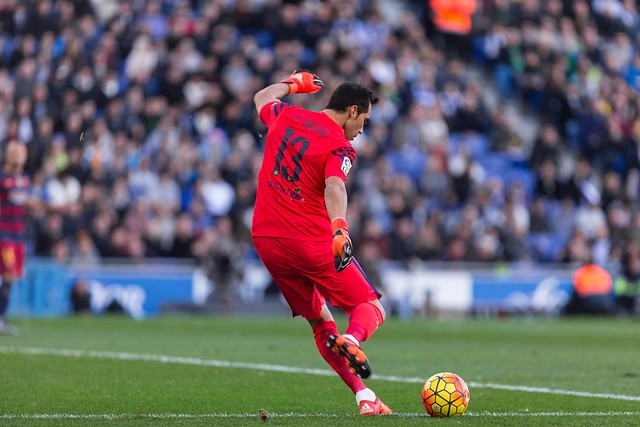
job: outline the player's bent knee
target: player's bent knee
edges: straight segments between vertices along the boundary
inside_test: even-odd
[[[382,317],[383,322],[385,319],[386,321],[386,312],[380,301],[376,299],[376,300],[369,301],[369,303],[375,306],[379,311]]]

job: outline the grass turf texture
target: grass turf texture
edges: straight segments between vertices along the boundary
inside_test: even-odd
[[[364,347],[376,375],[426,379],[438,371],[453,371],[468,382],[472,398],[467,414],[460,418],[436,419],[427,416],[420,402],[421,384],[375,379],[366,381],[398,415],[363,420],[357,414],[357,406],[349,390],[334,376],[275,372],[266,370],[91,357],[88,352],[79,357],[26,353],[28,348],[76,350],[181,357],[328,370],[314,346],[311,332],[305,320],[280,317],[259,318],[169,317],[135,321],[123,317],[36,319],[14,320],[22,333],[20,337],[0,336],[0,426],[54,426],[263,425],[257,413],[262,409],[269,412],[268,425],[416,425],[559,425],[565,426],[638,425],[640,418],[640,401],[497,389],[486,386],[491,383],[640,397],[640,322],[632,319],[522,319],[488,320],[450,319],[403,321],[389,320]],[[64,414],[63,418],[34,418],[45,415]],[[338,317],[339,328],[344,329],[346,318]],[[82,418],[68,418],[68,413]]]

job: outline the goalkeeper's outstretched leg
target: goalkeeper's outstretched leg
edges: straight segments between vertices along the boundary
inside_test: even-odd
[[[365,385],[362,379],[370,375],[362,375],[355,369],[349,361],[349,358],[345,356],[328,344],[337,337],[339,342],[343,343],[347,342],[357,348],[359,356],[368,365],[366,357],[360,348],[351,343],[348,339],[339,334],[334,320],[326,305],[323,305],[321,312],[322,318],[309,321],[313,329],[316,345],[321,355],[342,380],[353,392],[360,409],[360,415],[367,416],[372,415],[391,414],[392,412],[376,395],[373,391]],[[361,364],[358,369],[363,373]],[[370,374],[370,367],[367,369]]]

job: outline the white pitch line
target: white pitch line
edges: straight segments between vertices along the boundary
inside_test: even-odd
[[[0,420],[27,419],[31,420],[64,419],[73,420],[71,419],[91,420],[100,419],[111,420],[134,419],[206,419],[229,418],[243,419],[248,418],[259,418],[258,413],[242,413],[238,414],[228,413],[190,414],[182,413],[118,414],[61,414],[0,414]],[[467,413],[462,416],[469,417],[585,417],[635,416],[640,416],[640,411],[611,411],[609,412],[489,412]],[[303,418],[316,417],[320,418],[355,417],[358,415],[351,413],[340,414],[332,413],[269,413],[268,418]],[[426,413],[395,413],[389,417],[413,418],[429,417]]]
[[[213,367],[249,369],[276,372],[310,374],[308,375],[331,376],[336,375],[333,371],[321,369],[298,368],[287,366],[226,361],[220,360],[173,356],[161,355],[98,351],[8,346],[0,346],[0,353],[6,353],[68,357],[104,359],[135,361],[143,361]],[[640,401],[640,396],[605,393],[596,393],[539,387],[522,386],[491,383],[468,382],[469,388],[485,388],[525,392],[576,396],[581,397],[610,399],[628,401]],[[405,377],[377,375],[373,374],[370,379],[392,382],[409,383],[423,383],[426,379],[417,377]]]
[[[582,411],[578,412],[572,412],[557,411],[553,412],[488,412],[468,413],[463,416],[484,417],[569,417],[567,416],[576,417],[597,417],[620,416],[640,416],[640,411],[615,411],[603,412],[599,411],[595,412],[586,412]]]
[[[640,401],[640,396],[622,395],[606,393],[596,393],[559,389],[555,389],[544,387],[517,386],[491,383],[481,383],[469,382],[468,384],[471,388],[476,387],[525,392],[549,394],[568,395],[572,396],[609,399],[631,401]]]

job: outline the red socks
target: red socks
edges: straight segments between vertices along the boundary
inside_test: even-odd
[[[321,321],[312,327],[317,348],[324,359],[339,376],[348,387],[352,390],[354,394],[367,388],[361,379],[350,371],[345,358],[335,353],[326,345],[330,335],[338,335],[336,324],[334,321]],[[351,312],[346,333],[352,336],[361,343],[371,336],[384,321],[382,314],[379,308],[369,302],[356,306]]]
[[[365,385],[359,377],[351,373],[347,364],[345,358],[335,353],[326,345],[330,335],[338,335],[336,324],[334,321],[321,321],[313,327],[314,336],[317,347],[320,353],[325,360],[351,390],[355,394],[359,391],[365,389]]]
[[[378,307],[371,303],[368,302],[357,305],[351,312],[348,326],[346,330],[346,334],[350,334],[361,343],[371,336],[375,332],[377,328],[383,324],[384,320],[381,312]]]

